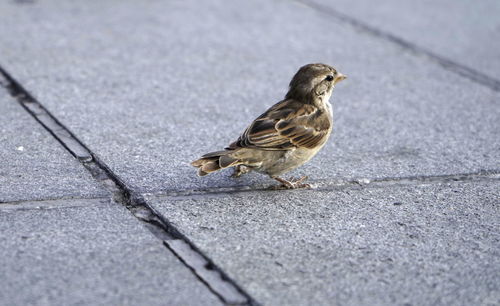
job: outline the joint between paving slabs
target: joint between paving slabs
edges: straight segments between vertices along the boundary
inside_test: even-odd
[[[370,35],[386,41],[388,41],[417,55],[423,56],[447,70],[487,87],[495,91],[500,91],[500,81],[492,77],[481,72],[441,56],[433,52],[397,36],[371,26],[357,19],[333,9],[328,6],[315,3],[305,0],[292,0],[310,8],[320,13],[334,18],[340,22],[348,24],[354,28]]]
[[[37,101],[15,80],[0,66],[0,84],[7,89],[11,96],[61,144],[66,149],[88,170],[92,177],[101,183],[112,195],[113,201],[124,206],[156,237],[162,241],[166,248],[172,252],[202,283],[226,305],[259,305],[256,301],[252,298],[206,256],[186,237],[182,234],[148,204],[141,195],[134,192],[114,173],[89,150],[84,144]]]
[[[438,175],[426,175],[401,177],[367,178],[327,180],[310,180],[311,190],[325,192],[338,190],[368,188],[383,188],[395,186],[418,185],[449,183],[489,181],[495,181],[500,180],[500,169],[498,170],[480,170],[476,172]],[[184,199],[195,198],[208,195],[224,195],[258,191],[267,192],[277,191],[274,185],[247,185],[243,186],[221,187],[214,187],[201,189],[175,190],[146,193],[146,196],[177,199]],[[294,191],[288,190],[282,192],[292,192]],[[298,189],[301,190],[310,190],[308,189]]]
[[[231,305],[258,305],[249,295],[240,288],[221,270],[207,257],[185,236],[174,227],[159,213],[154,210],[145,200],[141,195],[136,193],[131,190],[103,164],[102,165],[94,155],[92,161],[88,161],[83,163],[96,179],[101,181],[112,192],[114,201],[122,204],[156,237],[161,240],[166,247],[188,268],[192,271],[195,276],[226,304]]]
[[[52,198],[36,199],[16,200],[12,201],[0,201],[0,211],[17,211],[40,210],[63,209],[79,208],[84,207],[88,207],[94,205],[102,205],[109,202],[109,197],[91,197],[87,198],[77,197],[73,197],[69,196],[69,197]]]

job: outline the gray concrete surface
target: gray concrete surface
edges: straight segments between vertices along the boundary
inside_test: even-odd
[[[77,137],[139,197],[142,193],[160,216],[167,220],[201,251],[208,258],[193,256],[207,275],[219,275],[217,268],[243,289],[258,302],[267,305],[385,305],[389,304],[500,305],[499,252],[500,92],[443,67],[434,60],[297,1],[280,0],[232,1],[89,1],[73,3],[61,0],[0,2],[0,65]],[[0,127],[0,154],[8,158],[0,161],[0,188],[7,200],[26,199],[24,195],[38,192],[39,199],[54,198],[54,202],[0,203],[0,242],[9,247],[0,250],[0,273],[0,299],[21,303],[72,304],[91,302],[113,304],[165,303],[202,305],[220,302],[197,277],[160,244],[161,231],[154,236],[144,229],[144,218],[135,219],[119,205],[65,197],[100,197],[105,194],[84,170],[11,99],[0,96],[0,120],[17,122]],[[269,191],[261,188],[276,182],[254,173],[235,181],[225,171],[199,179],[189,162],[205,152],[220,149],[236,138],[251,120],[284,96],[289,80],[299,66],[312,62],[333,64],[350,78],[337,86],[333,97],[335,126],[332,138],[315,159],[289,176],[307,174],[319,189],[303,191]],[[494,51],[495,13],[500,7],[490,2],[469,5],[466,1],[418,4],[385,0],[372,9],[341,1],[334,8],[379,30],[388,32],[494,78],[500,61]],[[31,156],[18,158],[17,139],[27,139],[37,144]],[[19,179],[4,179],[13,172],[23,174]],[[468,9],[470,20],[459,22]],[[216,266],[201,264],[207,259]],[[429,34],[420,38],[419,30]]]
[[[219,300],[185,267],[147,230],[121,206],[106,199],[93,200],[59,200],[54,203],[25,203],[14,205],[0,204],[0,273],[1,277],[0,298],[0,305],[220,305]]]
[[[147,3],[117,2],[71,4],[58,1],[28,5],[3,4],[2,9],[8,13],[2,24],[17,23],[13,34],[2,36],[0,60],[27,88],[131,186],[144,192],[272,183],[266,178],[256,175],[236,181],[227,178],[227,172],[199,179],[188,162],[204,153],[221,148],[237,137],[250,121],[281,98],[293,73],[303,64],[317,61],[333,64],[349,76],[348,81],[339,85],[333,97],[336,124],[333,137],[317,158],[294,174],[309,174],[315,179],[337,179],[357,177],[384,177],[471,172],[497,167],[500,156],[500,140],[497,136],[500,108],[496,107],[500,94],[445,70],[424,58],[420,58],[382,40],[358,32],[298,3],[286,1],[223,2],[217,1],[208,3],[151,1]],[[26,43],[37,48],[25,48]]]
[[[247,192],[232,194],[205,195],[186,199],[173,197],[150,198],[156,208],[170,219],[176,226],[254,295],[256,299],[267,305],[492,305],[500,303],[500,235],[497,230],[500,225],[500,192],[497,178],[491,181],[471,183],[455,183],[417,184],[395,186],[377,185],[333,190],[278,192]]]
[[[427,49],[441,56],[462,64],[500,80],[500,55],[499,51],[500,47],[500,8],[495,0],[476,1],[458,0],[425,1],[397,0],[385,0],[374,3],[368,0],[358,1],[340,0],[336,1],[316,0],[304,0],[305,3],[316,3],[327,6],[337,11],[357,19],[378,29],[388,32]]]
[[[0,87],[0,203],[4,202],[79,197],[101,197],[109,195],[73,157],[39,124],[8,94],[4,87]]]

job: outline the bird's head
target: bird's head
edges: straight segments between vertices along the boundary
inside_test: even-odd
[[[335,84],[345,79],[347,77],[336,70],[336,69],[328,65],[319,63],[315,64],[309,64],[304,66],[299,69],[292,79],[289,85],[290,87],[285,99],[293,99],[305,102],[312,102],[318,100],[327,101],[330,97],[335,87]]]

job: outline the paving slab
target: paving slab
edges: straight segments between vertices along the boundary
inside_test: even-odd
[[[370,185],[358,187],[339,187],[331,190],[247,192],[228,194],[209,194],[185,197],[148,197],[155,207],[238,282],[258,301],[266,305],[497,305],[500,301],[500,235],[498,231],[500,224],[500,180],[488,181],[398,185]]]
[[[458,173],[497,169],[500,156],[500,107],[500,94],[448,71],[425,58],[416,56],[405,49],[354,29],[299,3],[288,1],[212,1],[206,4],[195,1],[150,1],[138,3],[133,1],[87,1],[78,3],[53,0],[21,5],[11,2],[0,3],[0,32],[0,63],[132,188],[144,192],[201,189],[213,187],[246,186],[259,183],[274,184],[271,180],[256,174],[237,180],[228,179],[228,171],[200,179],[188,163],[208,151],[220,149],[235,139],[254,118],[284,96],[289,79],[301,65],[312,62],[325,62],[336,66],[350,78],[334,92],[335,130],[331,140],[314,160],[290,175],[309,174],[312,178],[325,180],[363,177],[376,178]]]
[[[105,199],[93,200],[59,200],[55,202],[31,203],[0,205],[0,276],[0,305],[220,305],[219,300],[156,238],[122,207]]]
[[[0,203],[14,201],[80,197],[104,197],[110,194],[100,186],[80,163],[63,148],[61,144],[17,103],[0,84]]]
[[[427,49],[441,56],[462,64],[500,80],[500,55],[498,51],[500,47],[500,4],[494,0],[487,0],[478,2],[463,0],[423,1],[399,0],[384,0],[375,2],[367,0],[357,1],[341,0],[337,1],[315,0],[305,0],[304,2],[314,3],[329,7],[371,26],[397,36]]]

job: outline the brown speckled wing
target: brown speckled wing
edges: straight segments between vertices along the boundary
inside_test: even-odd
[[[250,148],[258,148],[264,150],[287,150],[298,147],[313,148],[324,143],[328,135],[331,123],[327,113],[312,105],[300,103],[294,100],[285,100],[276,104],[255,120],[236,141],[229,146],[229,149],[234,149],[239,147]]]

